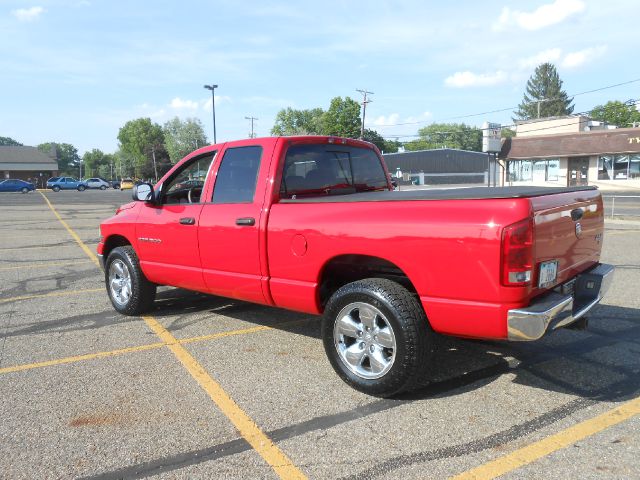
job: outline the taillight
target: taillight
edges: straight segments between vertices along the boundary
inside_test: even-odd
[[[502,233],[502,284],[505,286],[522,286],[530,284],[532,280],[533,270],[533,221],[531,217],[505,227]]]

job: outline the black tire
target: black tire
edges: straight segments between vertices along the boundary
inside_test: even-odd
[[[77,188],[78,191],[83,191],[85,190],[85,186],[83,185],[79,185]]]
[[[426,374],[434,349],[435,337],[418,298],[396,282],[385,279],[371,278],[347,284],[334,293],[327,304],[322,324],[322,335],[326,353],[333,368],[344,381],[355,389],[374,396],[387,397],[392,396],[415,387]],[[371,363],[371,375],[382,375],[376,378],[369,378],[366,369],[366,360],[360,362],[360,367],[350,366],[339,350],[346,348],[350,336],[341,336],[337,320],[344,317],[345,312],[359,312],[358,308],[350,310],[355,305],[361,309],[373,307],[379,314],[374,317],[374,324],[390,327],[391,335],[394,339],[394,349],[386,349],[377,344],[373,345],[373,333],[364,332],[371,344],[365,343],[365,338],[357,338],[351,345],[365,351],[364,356],[367,356],[366,349],[373,348],[372,353],[377,347],[386,356],[388,369],[375,373]],[[354,369],[364,370],[363,374],[358,374]],[[364,333],[358,329],[357,335],[360,336]]]
[[[29,192],[29,189],[27,187],[23,187],[21,190],[21,193],[25,194]]]
[[[100,188],[102,190],[106,190],[107,187],[105,185],[101,185]]]
[[[52,189],[54,192],[58,192],[60,191],[60,187],[58,186],[53,186]]]
[[[156,293],[156,285],[148,281],[140,267],[137,255],[131,246],[115,247],[108,256],[105,266],[105,283],[109,297],[115,309],[120,313],[131,316],[139,315],[150,310],[153,306]],[[130,279],[130,294],[126,300],[118,296],[110,284],[110,275],[115,275],[116,266],[126,268]],[[112,273],[112,266],[114,266],[114,270]]]

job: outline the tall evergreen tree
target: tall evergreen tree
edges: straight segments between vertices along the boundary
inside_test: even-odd
[[[514,113],[517,119],[524,120],[547,117],[569,115],[574,111],[573,98],[569,98],[567,94],[562,88],[563,83],[558,74],[554,65],[550,63],[543,63],[536,68],[534,73],[527,82],[526,89],[523,99],[518,108]]]

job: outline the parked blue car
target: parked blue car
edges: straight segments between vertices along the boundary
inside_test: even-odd
[[[31,191],[35,190],[35,186],[31,183],[22,180],[16,179],[8,179],[6,180],[0,181],[0,192],[18,192],[27,193]]]
[[[86,184],[82,181],[77,180],[71,177],[52,177],[47,182],[47,188],[49,188],[56,192],[63,190],[73,190],[84,191],[86,188]]]

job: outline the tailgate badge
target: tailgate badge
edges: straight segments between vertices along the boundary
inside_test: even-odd
[[[580,222],[576,222],[575,227],[575,233],[577,238],[580,238],[582,235],[582,226]]]

